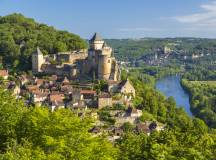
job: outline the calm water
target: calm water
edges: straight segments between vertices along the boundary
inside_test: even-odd
[[[156,89],[157,89],[168,97],[171,96],[173,96],[178,106],[180,106],[184,107],[185,111],[190,115],[192,115],[192,114],[190,110],[189,96],[183,89],[180,84],[180,77],[176,76],[170,76],[163,78],[157,81],[156,85]]]

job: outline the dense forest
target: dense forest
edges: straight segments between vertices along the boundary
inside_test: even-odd
[[[185,79],[187,79],[193,81],[207,81],[216,80],[216,65],[206,64],[199,64],[197,65],[191,65],[190,67],[186,68],[187,70],[187,72],[185,72],[182,78]]]
[[[211,127],[216,128],[216,107],[215,109],[216,103],[216,81],[189,81],[185,79],[183,79],[182,82],[182,84],[186,90],[190,93],[191,109],[194,115],[202,119]]]
[[[27,70],[31,68],[30,65],[31,61],[30,59],[31,55],[35,50],[38,45],[44,54],[50,54],[55,53],[61,51],[67,51],[86,48],[86,42],[77,35],[70,33],[66,31],[59,31],[52,27],[42,24],[35,22],[33,19],[27,18],[20,14],[12,14],[4,17],[0,17],[0,52],[1,60],[5,66],[10,66],[14,69],[23,70]]]

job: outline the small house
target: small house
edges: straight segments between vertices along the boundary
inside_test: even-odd
[[[129,94],[133,95],[134,98],[135,96],[135,89],[131,83],[130,82],[128,78],[126,81],[122,81],[119,85],[119,92],[123,94],[127,94],[125,95]]]
[[[98,97],[98,107],[99,109],[103,108],[107,106],[112,106],[112,98],[110,94],[108,93],[102,92],[104,93],[101,93]]]

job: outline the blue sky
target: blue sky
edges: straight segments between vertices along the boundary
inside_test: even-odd
[[[51,25],[58,29],[65,30],[78,34],[84,38],[89,38],[96,31],[106,38],[130,38],[153,37],[201,37],[216,38],[216,0],[0,0],[0,15],[2,16],[16,12],[21,13],[28,17],[34,18],[36,21],[50,25]]]

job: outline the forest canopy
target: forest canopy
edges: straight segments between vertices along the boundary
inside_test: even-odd
[[[0,55],[4,65],[11,66],[17,69],[30,69],[31,63],[30,59],[32,51],[33,53],[38,45],[44,54],[54,54],[54,53],[79,49],[83,49],[87,46],[86,42],[77,35],[70,33],[66,31],[61,31],[57,30],[53,27],[38,23],[33,19],[24,17],[22,14],[15,14],[8,15],[0,18]]]

